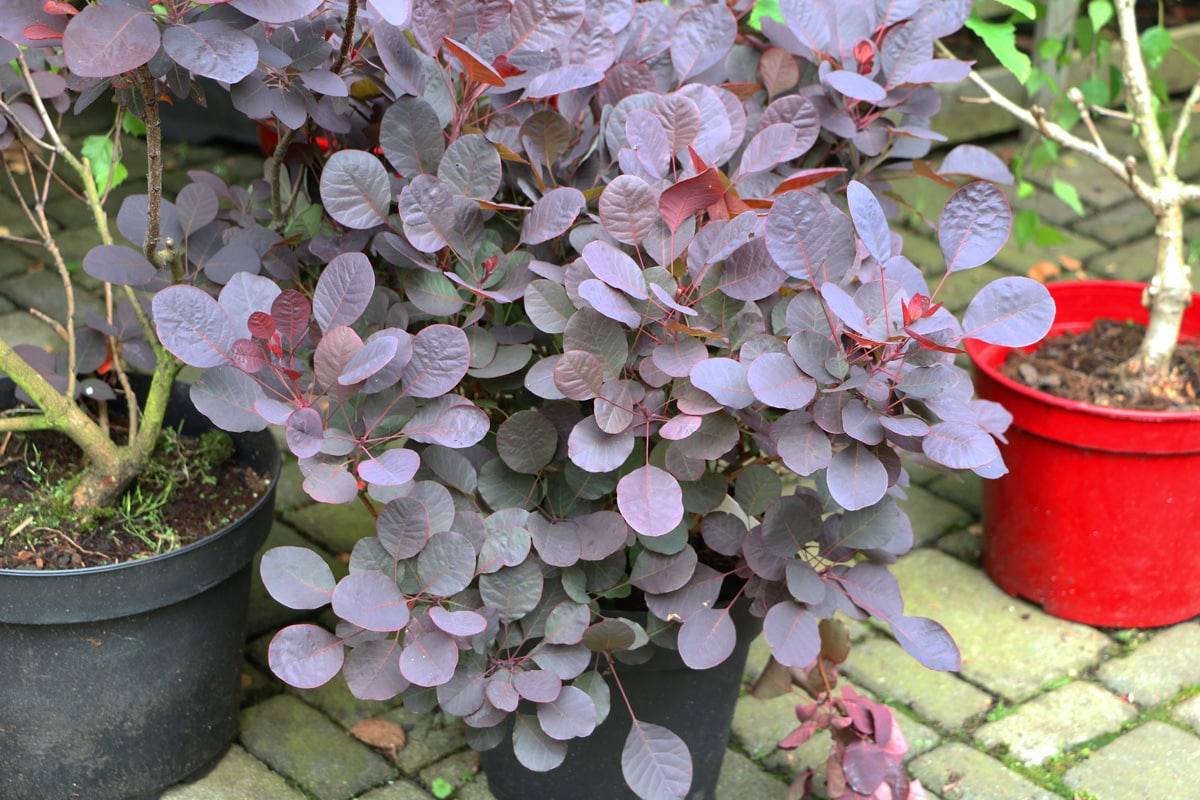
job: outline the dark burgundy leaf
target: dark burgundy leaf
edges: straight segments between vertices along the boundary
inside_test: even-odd
[[[684,220],[714,204],[724,196],[725,188],[716,169],[710,167],[694,177],[682,180],[664,190],[659,198],[659,209],[670,231],[675,233]]]

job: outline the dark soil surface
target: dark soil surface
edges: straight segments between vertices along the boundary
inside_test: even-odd
[[[1137,350],[1144,333],[1144,327],[1130,322],[1098,319],[1091,329],[1077,334],[1069,333],[1045,339],[1033,352],[1014,350],[999,371],[1015,381],[1055,396],[1101,406],[1153,411],[1200,410],[1200,342],[1181,343],[1176,350],[1172,384],[1152,391],[1135,393],[1130,390],[1117,368]]]
[[[41,431],[0,440],[0,520],[5,520],[0,535],[0,569],[71,569],[108,565],[155,555],[167,540],[180,547],[207,537],[233,521],[267,491],[270,477],[228,461],[215,475],[176,481],[170,500],[153,519],[153,524],[141,525],[148,542],[125,531],[125,519],[118,513],[84,528],[71,522],[60,527],[46,527],[33,522],[30,514],[12,513],[11,509],[36,498],[42,485],[78,474],[83,467],[79,449],[57,433]],[[28,463],[29,445],[37,446],[38,465]],[[173,532],[173,538],[159,539],[165,532]]]

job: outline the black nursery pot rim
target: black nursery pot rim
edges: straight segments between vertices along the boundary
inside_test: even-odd
[[[0,623],[33,624],[67,624],[125,617],[185,600],[218,584],[240,569],[262,545],[271,526],[275,494],[282,468],[278,444],[269,430],[231,434],[235,447],[234,462],[270,474],[267,489],[257,501],[221,530],[178,549],[142,559],[107,565],[65,570],[0,569]],[[182,420],[190,430],[213,426],[191,405],[186,384],[176,382],[167,418],[173,423]]]

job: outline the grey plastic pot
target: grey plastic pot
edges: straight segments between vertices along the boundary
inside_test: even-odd
[[[219,759],[236,736],[251,560],[270,532],[280,460],[277,445],[269,432],[236,435],[236,460],[272,475],[270,491],[237,521],[210,537],[168,554],[119,565],[64,571],[0,570],[0,796],[6,800],[110,800],[157,796],[168,785],[202,774]],[[189,403],[185,387],[179,386],[172,398],[167,420],[184,420],[186,432],[202,431],[209,423]],[[7,384],[8,405],[13,389]]]

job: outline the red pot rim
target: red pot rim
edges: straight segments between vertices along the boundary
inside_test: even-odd
[[[1129,281],[1101,280],[1079,280],[1050,283],[1047,288],[1057,305],[1069,305],[1073,310],[1085,305],[1090,312],[1082,317],[1061,319],[1057,316],[1047,336],[1073,331],[1085,330],[1097,318],[1122,318],[1145,324],[1148,319],[1148,310],[1141,305],[1141,297],[1148,284]],[[1067,399],[1044,392],[1013,380],[1000,372],[998,368],[1013,348],[967,339],[964,347],[975,367],[1000,386],[1031,401],[1078,414],[1132,422],[1150,422],[1191,423],[1200,422],[1200,410],[1163,412],[1106,407]],[[1194,339],[1200,337],[1200,294],[1192,294],[1192,303],[1185,315],[1183,339]],[[1109,313],[1106,309],[1131,307],[1134,313]],[[1041,341],[1023,349],[1031,351],[1040,346]]]

